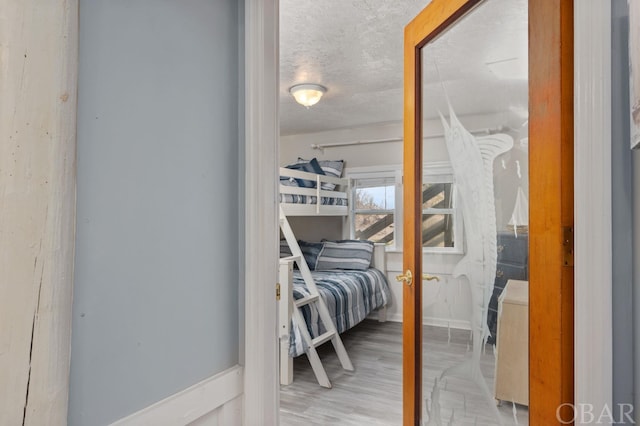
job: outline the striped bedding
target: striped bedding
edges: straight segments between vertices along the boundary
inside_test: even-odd
[[[280,203],[307,204],[317,204],[317,196],[313,196],[290,194],[280,194]],[[321,197],[321,205],[328,205],[347,206],[347,199],[342,198],[326,197]]]
[[[387,304],[390,300],[390,289],[385,275],[374,267],[364,271],[341,270],[337,271],[313,271],[312,274],[319,292],[325,302],[339,333],[346,331],[366,318],[370,312]],[[312,338],[316,337],[325,332],[314,304],[312,304],[301,307],[302,313],[307,323]],[[305,353],[306,346],[294,320],[290,335],[290,355],[294,357]],[[300,272],[294,271],[293,295],[295,299],[299,299],[309,294]]]

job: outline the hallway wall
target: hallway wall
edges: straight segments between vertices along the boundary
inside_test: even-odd
[[[68,420],[70,425],[107,424],[129,415],[240,363],[240,263],[242,214],[239,210],[242,168],[239,127],[240,62],[243,52],[239,43],[238,23],[244,20],[238,1],[164,0],[80,1],[77,224],[70,395]]]

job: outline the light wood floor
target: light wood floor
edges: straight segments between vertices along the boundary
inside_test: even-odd
[[[281,426],[310,425],[400,425],[402,421],[402,386],[401,382],[402,338],[401,324],[392,322],[383,323],[367,320],[341,335],[356,370],[352,372],[343,371],[330,343],[319,348],[319,353],[332,384],[332,390],[319,387],[305,355],[294,359],[294,384],[281,387]],[[429,416],[426,405],[439,406],[442,425],[496,425],[500,422],[494,417],[489,404],[493,404],[473,381],[454,377],[446,377],[439,385],[437,391],[433,392],[436,379],[443,370],[468,358],[471,344],[468,331],[454,330],[449,331],[445,328],[425,327],[424,338],[426,347],[424,357],[425,367],[423,372],[425,405],[424,413],[425,424],[435,424],[436,410],[432,410],[434,423],[427,423]],[[516,418],[511,403],[503,403],[499,408],[503,425],[528,425],[527,407],[516,405]],[[488,345],[481,361],[481,369],[489,387],[493,393],[494,354]],[[440,404],[432,404],[434,397]]]

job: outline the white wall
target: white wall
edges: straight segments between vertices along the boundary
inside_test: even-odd
[[[353,168],[402,164],[403,145],[401,141],[384,143],[327,148],[324,152],[311,148],[312,144],[340,143],[359,141],[401,138],[403,131],[401,123],[383,123],[369,126],[298,135],[280,136],[280,164],[285,165],[294,162],[298,157],[330,160],[339,159],[345,160],[345,168]],[[469,328],[470,296],[467,283],[451,276],[452,269],[463,256],[456,254],[426,254],[423,259],[425,272],[440,275],[440,283],[433,281],[425,282],[424,310],[425,322],[429,324],[465,328]],[[515,148],[499,157],[494,165],[495,177],[496,211],[498,230],[504,229],[511,216],[518,184],[528,193],[527,147],[520,145],[519,140],[527,135],[527,128],[516,130],[507,129],[503,132],[514,136]],[[297,218],[292,226],[298,238],[316,240],[318,235],[340,235],[341,218],[319,221],[315,218]],[[402,284],[396,281],[394,277],[402,271],[402,252],[387,252],[388,276],[393,295],[393,302],[388,311],[389,319],[400,321],[402,317]],[[506,114],[459,117],[462,123],[471,131],[504,126]],[[448,161],[448,154],[443,138],[430,138],[425,141],[424,156],[425,163]],[[424,136],[440,135],[444,132],[439,120],[425,121]],[[520,162],[522,179],[518,178],[516,160]]]
[[[239,64],[242,53],[238,39],[239,5],[235,0],[212,1],[208,0],[93,0],[80,2],[80,62],[79,69],[77,225],[69,425],[106,424],[129,415],[237,365],[240,361],[239,262],[241,226],[238,212],[240,183],[235,177],[242,174],[239,147]]]

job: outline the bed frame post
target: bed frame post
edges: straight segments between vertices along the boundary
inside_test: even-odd
[[[386,268],[386,252],[384,243],[375,243],[371,266],[381,271],[386,276],[387,271]],[[386,322],[387,316],[387,306],[385,305],[377,310],[378,322]]]
[[[386,260],[385,243],[374,243],[374,249],[371,266],[381,271],[386,274]]]
[[[289,356],[290,328],[292,313],[292,303],[293,296],[292,291],[293,269],[293,260],[288,259],[286,260],[280,260],[279,271],[280,296],[278,302],[278,327],[279,347],[280,381],[281,385],[288,385],[292,383],[293,379],[293,358]]]

